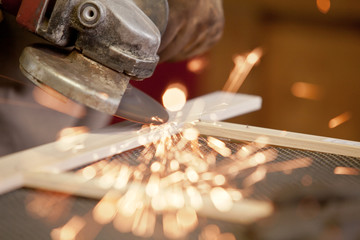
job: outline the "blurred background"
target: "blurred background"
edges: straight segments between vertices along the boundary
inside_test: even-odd
[[[222,89],[234,66],[233,58],[238,54],[245,54],[258,47],[262,48],[263,56],[244,82],[238,92],[242,93],[260,95],[263,99],[263,106],[260,111],[229,120],[232,122],[270,128],[360,141],[360,16],[360,0],[350,0],[333,1],[325,0],[303,0],[299,1],[277,0],[223,0],[226,23],[223,38],[208,54],[201,58],[203,69],[197,69],[194,76],[190,75],[183,76],[193,85],[190,96],[200,95]]]

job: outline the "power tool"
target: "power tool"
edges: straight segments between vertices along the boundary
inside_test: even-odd
[[[22,0],[0,0],[0,4],[3,10],[16,15],[16,21],[28,30],[48,40],[50,44],[41,44],[29,46],[24,49],[20,58],[20,69],[27,78],[40,87],[45,89],[49,87],[67,97],[97,110],[133,121],[148,124],[152,123],[159,124],[168,121],[168,113],[160,104],[146,94],[130,85],[129,80],[142,80],[152,75],[159,61],[157,53],[161,42],[161,37],[167,26],[169,8],[167,0]]]

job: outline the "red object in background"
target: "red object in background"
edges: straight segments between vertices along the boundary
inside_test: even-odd
[[[27,29],[32,32],[35,32],[39,21],[42,14],[43,14],[43,10],[45,10],[45,5],[47,4],[49,5],[46,0],[2,0],[2,6],[5,11],[10,13],[11,14],[16,15],[16,21],[21,25]]]
[[[130,83],[135,87],[141,90],[149,95],[155,99],[162,104],[162,96],[168,85],[172,83],[179,82],[185,85],[188,91],[188,100],[196,96],[197,88],[197,75],[191,72],[187,69],[187,65],[188,61],[183,61],[181,62],[168,62],[159,64],[156,69],[152,77],[141,81],[131,81]],[[123,119],[114,117],[111,123],[112,124],[123,121]]]

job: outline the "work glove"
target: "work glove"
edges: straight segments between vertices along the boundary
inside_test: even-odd
[[[222,35],[224,23],[224,18],[222,4],[222,0],[168,0],[169,6],[169,18],[166,30],[162,37],[162,42],[158,52],[161,61],[174,60],[182,60],[203,53],[216,43]]]

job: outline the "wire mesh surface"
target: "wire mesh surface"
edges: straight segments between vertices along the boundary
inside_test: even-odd
[[[276,156],[275,160],[265,164],[266,165],[289,162],[288,168],[291,168],[291,160],[298,159],[312,159],[311,165],[305,167],[295,168],[289,171],[269,171],[264,179],[254,184],[247,192],[246,197],[254,199],[267,200],[272,200],[275,204],[277,211],[269,219],[247,226],[241,226],[237,224],[215,221],[221,228],[234,232],[238,239],[318,239],[326,233],[327,225],[323,223],[332,220],[330,229],[342,229],[342,236],[348,236],[343,239],[360,239],[360,233],[358,228],[360,221],[360,210],[358,206],[360,202],[360,175],[342,175],[334,174],[334,170],[338,167],[343,167],[355,169],[360,169],[360,159],[346,156],[278,147],[267,147],[259,151],[270,150]],[[64,225],[73,215],[86,216],[96,204],[95,200],[44,192],[28,189],[20,189],[0,196],[0,239],[51,239],[50,234],[52,229]],[[86,232],[87,234],[86,240],[90,236],[95,239],[138,239],[133,235],[119,233],[109,224],[102,228],[94,222]],[[108,161],[126,162],[131,165],[135,166],[142,162],[139,159],[145,148],[140,147],[111,157]],[[256,170],[250,167],[239,172],[230,181],[242,190],[244,180]],[[301,211],[316,210],[317,214],[312,218],[305,218],[298,214],[298,210],[305,200],[305,208]],[[219,169],[234,160],[217,154],[216,165]],[[242,143],[225,142],[233,153],[246,144]],[[199,142],[203,152],[212,151],[206,144],[206,140],[200,139]],[[151,239],[164,239],[160,229],[156,229],[155,233]],[[199,230],[195,230],[187,239],[198,239]],[[38,209],[32,209],[32,201],[38,201]],[[311,226],[299,224],[305,219]],[[290,231],[283,231],[285,223],[293,225],[285,227]],[[343,209],[344,204],[353,208]],[[330,205],[333,210],[329,213],[327,209]],[[40,211],[40,217],[38,212],[34,216],[33,211]],[[207,223],[212,222],[212,220],[203,221]],[[186,151],[193,151],[193,149],[186,149]]]

